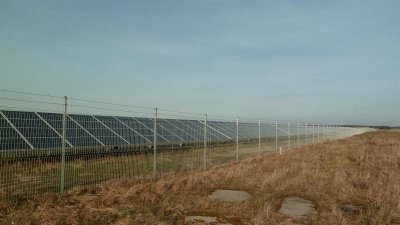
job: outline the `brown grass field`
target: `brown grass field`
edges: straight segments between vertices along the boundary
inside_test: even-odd
[[[344,139],[296,148],[279,155],[268,155],[216,168],[203,172],[192,172],[170,173],[157,180],[149,178],[136,178],[110,181],[96,188],[77,188],[64,195],[49,195],[12,202],[0,203],[0,224],[51,224],[114,225],[135,224],[185,224],[185,216],[194,215],[218,216],[235,225],[254,224],[280,224],[291,219],[290,224],[400,224],[400,131],[376,131]],[[316,204],[317,214],[302,219],[289,218],[277,212],[285,196],[296,195],[312,201]],[[208,196],[217,189],[232,189],[249,191],[253,196],[248,202],[230,203],[213,202]],[[350,215],[343,213],[338,207],[343,204],[351,204],[361,207],[357,213]]]

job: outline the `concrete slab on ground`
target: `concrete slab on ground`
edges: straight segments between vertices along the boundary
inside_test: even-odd
[[[252,197],[249,193],[245,191],[229,190],[217,190],[211,195],[211,199],[213,200],[225,202],[232,202],[245,201],[251,198]]]
[[[190,224],[193,223],[201,223],[213,225],[233,225],[229,223],[228,223],[221,219],[216,217],[204,216],[189,216],[185,218],[185,222]]]
[[[307,217],[317,212],[315,210],[315,205],[311,201],[295,196],[290,196],[286,198],[285,198],[283,202],[279,211],[281,213],[289,216],[303,218]]]

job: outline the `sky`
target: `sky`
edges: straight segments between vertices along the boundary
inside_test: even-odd
[[[138,106],[153,107],[189,112],[256,118],[260,117],[272,120],[308,121],[336,124],[384,125],[400,126],[400,1],[394,0],[368,1],[196,1],[93,1],[73,1],[0,0],[0,89],[30,92],[97,100]]]

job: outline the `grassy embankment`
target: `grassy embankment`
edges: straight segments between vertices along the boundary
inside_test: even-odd
[[[171,173],[158,180],[147,178],[128,179],[109,182],[98,188],[78,188],[65,195],[49,195],[16,203],[7,203],[0,206],[0,224],[8,224],[15,220],[21,224],[174,224],[184,224],[184,217],[190,215],[205,215],[218,216],[234,224],[279,224],[288,218],[277,212],[285,196],[296,195],[311,200],[316,204],[317,214],[307,219],[297,220],[301,224],[400,224],[400,132],[378,131],[364,134],[345,139],[298,148],[280,155],[269,155],[213,169],[205,172]],[[217,189],[230,189],[245,190],[252,194],[253,198],[247,202],[235,203],[220,203],[211,201],[208,196]],[[342,204],[358,205],[362,210],[351,216],[346,216],[338,207]]]

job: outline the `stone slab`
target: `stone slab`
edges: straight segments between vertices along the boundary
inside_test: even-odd
[[[316,212],[315,209],[315,205],[311,201],[295,196],[289,196],[284,200],[279,211],[281,213],[289,216],[302,218],[307,217]]]
[[[190,224],[191,223],[201,223],[213,225],[233,225],[229,223],[228,223],[223,220],[216,217],[204,216],[189,216],[185,218],[185,222]]]
[[[225,202],[234,202],[245,201],[251,198],[252,197],[249,193],[245,191],[229,190],[217,190],[211,195],[211,199],[213,200]]]

